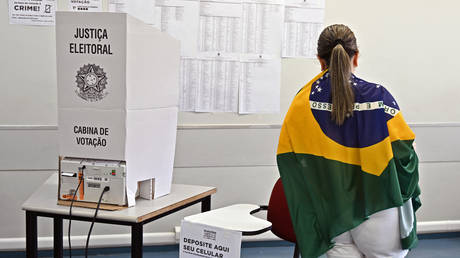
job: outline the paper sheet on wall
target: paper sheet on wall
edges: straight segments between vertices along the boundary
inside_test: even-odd
[[[278,2],[245,1],[243,4],[243,10],[242,53],[250,53],[264,56],[269,55],[274,58],[279,58],[281,51],[281,45],[283,17],[283,6]]]
[[[151,0],[109,0],[108,8],[110,12],[123,12],[127,13],[136,18],[148,24],[152,24],[155,18],[154,15],[155,1]]]
[[[55,24],[55,20],[56,0],[9,0],[9,20],[10,24],[35,25],[47,26],[51,26]]]
[[[181,65],[179,100],[180,110],[184,111],[207,112],[238,112],[238,89],[240,73],[240,64],[239,60],[232,57],[220,57],[218,58],[204,57],[198,58],[182,58]]]
[[[285,15],[282,57],[287,57],[300,58],[298,57],[314,58],[316,54],[317,41],[323,27],[324,17],[324,8],[319,8],[319,3],[315,2],[318,5],[300,4],[285,5]]]
[[[153,24],[155,27],[181,41],[181,56],[187,56],[196,55],[198,52],[198,39],[199,17],[199,1],[177,0],[157,0],[155,4],[155,9],[154,14],[155,20]]]
[[[199,47],[199,51],[204,52],[222,52],[239,54],[241,51],[241,20],[243,12],[241,2],[201,2],[200,5],[199,37],[198,41]]]
[[[108,3],[108,11],[111,12],[126,12],[127,10],[127,0],[109,0]]]
[[[68,10],[72,11],[81,12],[91,12],[102,11],[102,0],[68,0]]]
[[[153,24],[155,18],[154,15],[154,11],[155,1],[151,0],[108,0],[108,12],[122,12],[127,13],[136,18],[148,24]]]
[[[319,8],[324,9],[325,7],[325,0],[284,0],[284,3],[287,5],[303,5],[304,7],[315,8]]]
[[[281,62],[279,58],[277,59],[252,59],[242,60],[241,67],[239,91],[239,114],[260,113],[279,113],[280,109],[280,91],[281,69]]]

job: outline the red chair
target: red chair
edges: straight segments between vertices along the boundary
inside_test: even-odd
[[[271,231],[277,236],[284,240],[295,243],[294,258],[299,258],[299,251],[294,230],[293,227],[286,199],[283,186],[280,177],[273,187],[268,206],[267,211],[267,220],[271,222],[272,226]]]
[[[295,243],[294,258],[299,258],[299,251],[286,199],[281,179],[278,179],[272,190],[268,206],[263,205],[245,204],[238,204],[229,206],[206,212],[185,217],[184,220],[207,225],[230,229],[228,226],[228,221],[226,221],[225,225],[222,225],[222,217],[229,217],[225,214],[231,214],[235,217],[230,218],[231,222],[233,223],[231,229],[241,231],[243,235],[256,235],[270,230],[277,236],[284,240]],[[260,211],[264,211],[267,210],[267,220],[262,220],[255,217],[247,217],[248,214],[254,214]],[[255,218],[258,225],[255,229],[247,230],[247,222],[249,219],[254,220]],[[235,214],[239,214],[239,216],[235,216]]]

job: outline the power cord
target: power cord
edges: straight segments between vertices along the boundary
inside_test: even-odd
[[[72,257],[71,238],[71,226],[72,210],[73,204],[77,193],[83,180],[83,172],[86,167],[84,164],[81,168],[80,166],[78,173],[82,172],[81,173],[81,179],[77,173],[77,177],[79,181],[77,188],[76,188],[71,201],[69,212],[68,232],[68,236],[69,254],[70,258]]]
[[[95,213],[89,230],[86,242],[85,251],[85,258],[89,257],[88,256],[88,249],[89,241],[92,230],[93,227],[97,216],[98,210],[99,210],[103,195],[104,195],[104,193],[110,190],[110,188],[109,186],[105,186],[99,198]]]

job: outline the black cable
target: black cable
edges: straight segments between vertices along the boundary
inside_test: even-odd
[[[88,256],[88,249],[89,241],[92,230],[93,227],[97,216],[98,211],[100,207],[101,201],[104,194],[106,192],[110,190],[110,188],[109,186],[105,186],[99,198],[99,199],[94,216],[89,230],[86,242],[85,251],[85,258],[89,257]]]
[[[77,188],[76,188],[71,201],[69,212],[68,232],[68,236],[69,252],[69,256],[70,258],[72,257],[71,244],[71,239],[70,235],[71,231],[71,226],[72,210],[73,204],[76,197],[76,195],[83,180],[83,171],[86,167],[87,166],[82,166],[79,170],[77,174],[77,178],[79,181]],[[79,178],[79,174],[81,170],[81,178]]]

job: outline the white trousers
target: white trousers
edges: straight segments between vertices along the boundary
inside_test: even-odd
[[[400,242],[399,216],[397,208],[392,208],[378,212],[370,216],[368,220],[365,221],[357,227],[338,236],[332,240],[336,243],[333,248],[327,252],[327,258],[353,258],[357,257],[376,258],[402,258],[406,256],[409,250],[402,250]]]

